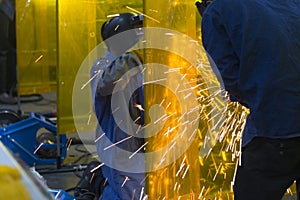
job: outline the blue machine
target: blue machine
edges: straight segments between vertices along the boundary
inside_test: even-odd
[[[49,164],[62,163],[66,156],[66,146],[67,140],[65,134],[56,134],[57,126],[53,122],[41,115],[34,113],[30,113],[30,117],[25,119],[8,125],[0,128],[0,141],[9,149],[15,154],[19,156],[26,164],[30,166],[42,164]]]

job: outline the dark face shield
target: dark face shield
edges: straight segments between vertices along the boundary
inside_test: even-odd
[[[102,37],[109,49],[115,53],[121,54],[136,44],[140,39],[143,35],[142,29],[143,25],[143,16],[141,15],[136,15],[129,13],[121,13],[121,14],[111,19],[103,24],[101,31]]]

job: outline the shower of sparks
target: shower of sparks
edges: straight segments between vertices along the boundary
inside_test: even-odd
[[[128,6],[126,6],[126,8],[143,16],[144,16],[149,19],[158,23],[159,23],[161,22],[157,20],[150,16],[138,11],[138,10],[132,8]]]
[[[129,159],[130,159],[135,155],[143,148],[148,144],[148,141],[146,142],[142,145],[141,144],[141,148],[140,146],[130,157],[129,155]]]
[[[97,143],[105,134],[106,133],[103,133],[93,142]]]
[[[44,143],[40,143],[38,147],[35,149],[34,154],[36,154],[36,153],[42,146],[43,144],[44,146]]]
[[[106,150],[114,146],[116,146],[116,145],[121,143],[133,137],[134,136],[130,136],[128,137],[123,139],[119,141],[104,148],[104,150]]]
[[[91,170],[89,171],[92,173],[104,165],[104,163],[102,163],[100,164]]]

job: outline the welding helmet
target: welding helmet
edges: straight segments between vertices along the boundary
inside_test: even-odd
[[[142,15],[135,15],[131,13],[122,13],[117,16],[112,18],[104,23],[101,28],[101,35],[103,40],[106,44],[110,50],[115,51],[113,52],[123,53],[137,43],[141,37],[141,33],[137,29],[142,28],[143,22]]]

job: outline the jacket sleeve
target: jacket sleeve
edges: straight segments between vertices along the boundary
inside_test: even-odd
[[[116,60],[111,63],[111,65],[103,69],[103,71],[97,85],[97,91],[100,95],[104,96],[111,95],[113,91],[115,85],[124,74],[130,70],[130,69],[135,68],[140,71],[142,66],[141,67],[142,64],[139,58],[134,54],[130,53],[126,53],[117,58]]]
[[[211,65],[214,71],[217,70],[221,77],[221,80],[219,77],[220,84],[225,87],[225,90],[229,93],[231,101],[237,101],[242,102],[241,94],[238,87],[240,66],[239,67],[240,62],[236,52],[235,52],[232,44],[231,39],[227,32],[221,16],[216,9],[208,8],[204,14],[202,20],[202,25],[201,29],[202,33],[202,42],[205,49]]]

